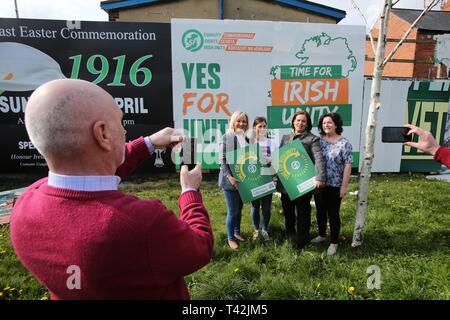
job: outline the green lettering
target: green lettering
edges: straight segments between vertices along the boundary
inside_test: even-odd
[[[215,63],[208,65],[208,72],[211,78],[212,79],[208,80],[208,84],[209,88],[214,89],[219,89],[220,87],[220,78],[218,74],[220,71],[220,65]]]
[[[205,79],[206,75],[204,69],[206,69],[206,64],[204,63],[197,63],[196,66],[197,85],[197,88],[200,89],[206,89],[207,87],[205,83],[202,81]]]
[[[184,74],[185,79],[185,83],[186,89],[191,89],[192,85],[191,86],[192,81],[192,77],[194,68],[194,64],[192,63],[186,64],[188,63],[182,63],[183,74]]]

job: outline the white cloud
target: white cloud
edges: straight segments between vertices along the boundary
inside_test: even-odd
[[[347,12],[346,18],[341,21],[340,24],[352,24],[363,25],[364,22],[357,10],[354,7],[351,0],[311,0],[311,1],[339,9],[344,10]],[[375,23],[381,11],[382,7],[384,3],[384,0],[354,0],[366,18],[368,22],[370,27]],[[395,8],[423,9],[424,0],[400,0],[395,6]],[[439,10],[438,6],[433,10]]]
[[[79,0],[75,1],[71,0],[60,0],[56,1],[52,0],[17,0],[19,15],[20,18],[51,19],[66,20],[86,20],[90,21],[94,20],[99,21],[108,21],[108,14],[100,8],[100,0]],[[0,9],[0,17],[15,17],[14,0],[1,0]]]

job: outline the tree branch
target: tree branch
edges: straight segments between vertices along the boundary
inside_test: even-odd
[[[433,0],[422,12],[411,25],[399,42],[397,44],[383,61],[381,65],[383,69],[385,65],[392,57],[403,43],[408,36],[412,30],[417,24],[423,16],[435,6],[439,3],[440,0]]]
[[[360,9],[359,7],[354,0],[350,0],[352,3],[354,7],[358,12],[364,21],[366,26],[369,30],[369,33],[368,33],[370,40],[373,54],[375,55],[375,51],[376,51],[373,37],[371,33],[371,29],[370,29],[367,21],[364,15]]]

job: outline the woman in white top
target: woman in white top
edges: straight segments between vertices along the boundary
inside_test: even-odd
[[[268,231],[271,214],[272,193],[259,199],[252,201],[251,214],[252,223],[254,228],[253,240],[257,240],[260,234],[266,241],[270,239]],[[258,143],[262,154],[266,158],[264,162],[270,163],[271,149],[271,140],[267,138],[267,120],[263,117],[255,117],[253,124],[253,143]],[[260,223],[260,207],[262,210],[262,226]]]

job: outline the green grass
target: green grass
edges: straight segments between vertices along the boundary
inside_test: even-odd
[[[336,257],[327,257],[326,252],[327,244],[308,246],[299,252],[284,236],[284,221],[279,198],[274,196],[270,228],[271,242],[246,240],[237,251],[231,251],[227,245],[225,227],[226,208],[224,199],[213,177],[205,177],[201,188],[205,204],[208,209],[215,236],[214,257],[207,266],[186,278],[192,298],[197,299],[422,299],[450,299],[450,185],[446,182],[425,179],[424,175],[390,174],[379,174],[372,177],[370,186],[369,207],[365,231],[365,240],[361,249],[354,251],[351,246],[357,196],[347,196],[342,203],[341,212],[342,227],[340,245]],[[3,294],[3,299],[39,299],[48,297],[48,293],[20,263],[16,258],[9,239],[9,226],[0,226],[0,290]],[[142,198],[160,198],[170,208],[178,213],[177,202],[179,194],[178,176],[170,175],[149,179],[135,179],[132,184],[123,184],[122,190]],[[367,267],[377,265],[381,270],[381,289],[368,290],[367,285]],[[242,233],[250,239],[252,230],[248,204],[243,208]],[[18,181],[0,184],[0,190],[13,187],[23,187]],[[352,178],[348,191],[355,191],[357,187],[356,179]],[[315,209],[313,209],[312,235],[316,236]],[[349,287],[354,287],[355,291],[349,294]]]

